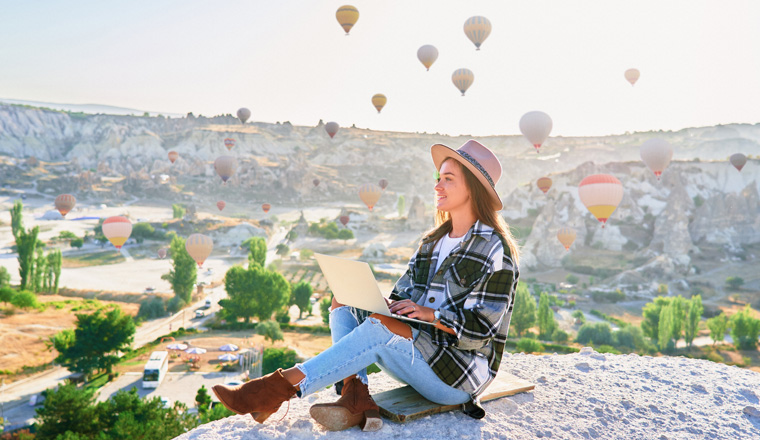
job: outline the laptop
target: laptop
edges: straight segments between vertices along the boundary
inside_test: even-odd
[[[425,321],[391,313],[384,297],[381,292],[374,276],[368,263],[344,258],[315,253],[314,255],[323,273],[334,296],[339,303],[361,309],[402,320],[429,325],[433,323]]]

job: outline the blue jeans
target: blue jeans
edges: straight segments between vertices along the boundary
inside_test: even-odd
[[[325,387],[352,375],[358,375],[364,384],[368,383],[366,367],[375,363],[393,378],[410,385],[425,398],[436,403],[450,405],[465,403],[471,399],[470,395],[441,381],[414,346],[413,341],[420,332],[413,328],[412,339],[407,339],[390,331],[376,318],[368,318],[360,325],[348,307],[344,306],[332,310],[330,314],[330,326],[334,345],[323,352],[301,364],[295,366],[306,376],[299,384],[302,397],[318,391]]]

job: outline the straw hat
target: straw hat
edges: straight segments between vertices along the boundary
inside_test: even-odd
[[[488,192],[492,208],[497,211],[502,209],[503,205],[494,187],[498,182],[502,173],[502,168],[498,159],[492,151],[475,140],[469,140],[457,150],[456,150],[441,144],[436,144],[431,147],[431,154],[437,170],[439,171],[443,162],[448,158],[452,158],[456,160],[472,172],[474,176],[478,179]]]

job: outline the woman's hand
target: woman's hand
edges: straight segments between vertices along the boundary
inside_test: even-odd
[[[405,317],[413,318],[428,322],[432,322],[435,320],[434,313],[434,309],[419,305],[408,299],[404,299],[404,300],[389,302],[389,308],[392,313],[407,316]]]

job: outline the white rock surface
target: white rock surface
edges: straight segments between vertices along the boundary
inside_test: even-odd
[[[286,404],[264,424],[258,424],[248,416],[235,416],[203,425],[179,437],[184,440],[313,439],[317,438],[342,439],[366,438],[381,439],[401,438],[420,439],[533,439],[540,438],[575,439],[760,439],[760,373],[706,361],[675,357],[657,357],[601,354],[588,350],[578,354],[537,356],[521,354],[505,355],[500,369],[536,383],[535,390],[484,404],[487,414],[483,420],[475,420],[457,411],[433,416],[402,424],[386,421],[383,428],[375,433],[362,433],[357,427],[341,432],[327,432],[308,417],[308,409],[314,403],[335,401],[334,389],[328,389],[302,399],[292,399],[286,416]],[[376,393],[400,386],[382,372],[370,376],[370,391]]]

